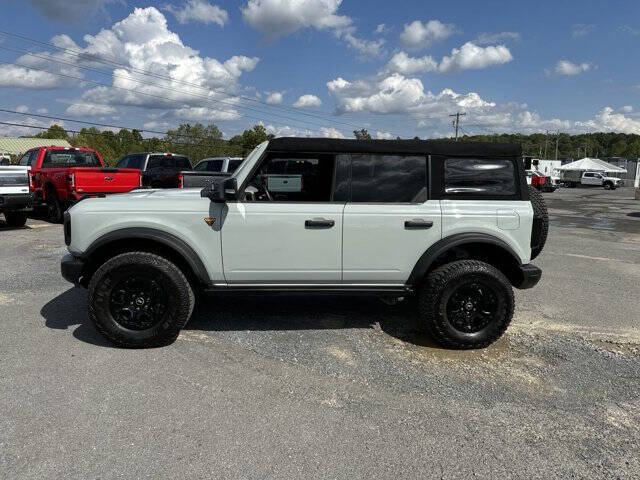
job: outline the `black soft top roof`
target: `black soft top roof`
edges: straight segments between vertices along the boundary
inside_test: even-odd
[[[508,143],[470,142],[458,142],[446,140],[368,140],[313,138],[284,137],[270,140],[267,151],[278,152],[340,153],[367,153],[390,154],[416,154],[456,156],[502,157],[520,157],[522,153],[521,145]]]

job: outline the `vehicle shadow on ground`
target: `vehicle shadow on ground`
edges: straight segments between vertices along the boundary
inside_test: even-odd
[[[257,296],[217,295],[199,298],[192,317],[184,330],[216,332],[221,331],[263,331],[349,329],[367,329],[379,327],[386,334],[417,346],[439,348],[420,327],[414,300],[406,300],[396,305],[387,305],[378,298],[322,295],[279,295]],[[51,300],[41,308],[41,314],[48,328],[66,330],[78,325],[73,332],[74,337],[84,342],[99,346],[110,347],[114,346],[98,333],[87,318],[87,292],[79,288],[72,288]]]

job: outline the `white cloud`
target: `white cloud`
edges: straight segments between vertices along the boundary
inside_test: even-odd
[[[325,138],[335,138],[340,139],[345,138],[344,134],[337,129],[336,128],[328,127],[321,127],[320,132],[321,136]]]
[[[572,25],[572,37],[583,37],[588,35],[594,31],[596,25],[590,24],[585,24],[580,23]]]
[[[478,46],[471,42],[467,42],[458,49],[454,48],[451,52],[451,56],[445,56],[440,63],[439,70],[442,73],[451,73],[463,70],[476,69],[483,69],[493,65],[498,65],[510,62],[513,58],[508,48],[503,45],[482,47]]]
[[[632,27],[628,25],[624,25],[617,28],[620,32],[628,34],[634,36],[640,35],[640,29]]]
[[[483,33],[479,35],[473,43],[483,46],[488,45],[492,45],[500,42],[507,41],[519,41],[521,37],[520,33],[516,32],[504,31],[506,32],[490,33]]]
[[[556,65],[554,71],[557,75],[570,76],[574,76],[583,73],[587,72],[593,68],[594,68],[594,64],[585,62],[579,63],[574,63],[568,60],[559,60]]]
[[[395,138],[396,137],[392,134],[388,132],[377,131],[376,134],[376,139],[386,140],[390,140]]]
[[[435,42],[443,40],[456,33],[456,29],[454,25],[450,24],[445,24],[437,20],[431,20],[423,24],[420,20],[415,20],[409,24],[405,24],[404,29],[400,36],[400,40],[407,48],[414,49],[421,49],[426,48]]]
[[[406,52],[402,51],[395,54],[389,61],[386,66],[386,71],[393,73],[400,73],[404,75],[411,75],[416,73],[429,72],[434,72],[438,71],[438,63],[430,56],[424,56],[419,58],[410,57]]]
[[[48,109],[46,108],[40,108],[36,110],[36,113],[40,114],[44,114],[42,115],[49,113]]]
[[[386,42],[386,39],[370,40],[366,40],[355,36],[355,27],[349,27],[345,29],[339,29],[335,31],[336,37],[342,39],[352,48],[365,57],[376,57],[382,55],[382,48]]]
[[[266,103],[270,105],[278,105],[282,103],[283,101],[283,94],[280,92],[273,92],[269,93],[265,100]]]
[[[245,22],[263,34],[267,39],[271,40],[291,34],[303,28],[312,27],[320,30],[325,29],[345,28],[351,25],[352,21],[348,16],[337,15],[337,11],[343,0],[249,0],[246,6],[241,9]]]
[[[634,109],[633,108],[632,106],[628,105],[627,105],[620,108],[620,112],[625,113],[632,113]]]
[[[112,2],[114,0],[28,0],[28,3],[39,11],[44,16],[51,19],[65,21],[74,20],[80,20],[92,15],[97,11],[103,9],[105,4]]]
[[[237,120],[242,117],[238,112],[232,109],[223,110],[205,107],[186,107],[176,109],[168,113],[164,118],[173,118],[181,120],[197,121],[201,122],[228,121]]]
[[[216,5],[210,3],[205,0],[189,0],[182,8],[178,8],[172,5],[168,5],[165,9],[173,14],[181,25],[191,22],[198,22],[206,24],[216,24],[223,28],[229,20],[228,12]]]
[[[631,118],[622,113],[617,113],[610,107],[605,107],[596,115],[594,119],[586,122],[576,122],[577,127],[591,131],[603,131],[624,133],[631,134],[640,134],[640,120]]]
[[[391,29],[384,23],[382,23],[378,25],[374,31],[375,34],[381,35],[386,33]]]
[[[80,100],[74,103],[110,106],[134,106],[152,109],[168,110],[168,118],[206,118],[200,115],[205,111],[210,120],[238,119],[241,115],[237,110],[239,100],[228,96],[240,89],[239,80],[243,73],[253,70],[259,62],[259,58],[235,55],[225,61],[200,56],[199,52],[185,45],[177,34],[169,30],[165,16],[153,6],[145,9],[136,8],[129,16],[94,35],[84,35],[85,47],[78,46],[67,35],[59,35],[52,39],[53,44],[84,53],[81,58],[74,56],[65,57],[68,63],[104,68],[104,64],[99,64],[94,60],[103,59],[123,65],[113,70],[112,87],[101,86],[85,90]],[[61,86],[58,79],[54,83],[47,76],[26,81],[23,77],[18,80],[34,88],[50,88]],[[141,70],[154,72],[159,78],[152,78],[135,73]],[[0,69],[0,85],[6,79],[7,71]],[[64,67],[74,71],[76,67]]]
[[[296,108],[301,108],[318,107],[322,105],[322,102],[316,95],[307,94],[299,97],[299,99],[292,105]]]
[[[111,115],[117,113],[116,109],[108,105],[101,104],[85,103],[79,103],[70,105],[66,110],[66,113],[70,115],[77,116],[100,116]]]
[[[60,88],[71,83],[63,78],[48,72],[14,65],[5,65],[0,70],[0,87],[8,87],[24,89],[43,90]],[[18,62],[22,63],[20,58]]]
[[[20,113],[25,113],[29,112],[29,107],[26,105],[20,105],[16,107],[15,106],[15,111],[19,112]]]

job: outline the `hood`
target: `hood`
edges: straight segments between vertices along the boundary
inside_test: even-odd
[[[77,203],[69,211],[74,212],[97,212],[101,211],[110,212],[135,212],[152,211],[156,212],[187,211],[206,209],[211,200],[200,196],[201,188],[191,189],[139,189],[127,193],[109,194],[103,197],[88,198]]]

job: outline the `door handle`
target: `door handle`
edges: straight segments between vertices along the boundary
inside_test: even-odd
[[[320,229],[331,228],[335,225],[335,221],[326,219],[318,218],[320,219],[311,219],[305,221],[305,228],[310,229]]]
[[[430,221],[418,219],[414,219],[414,220],[405,221],[404,224],[405,229],[409,230],[418,229],[428,229],[432,227],[433,225],[433,221]]]

